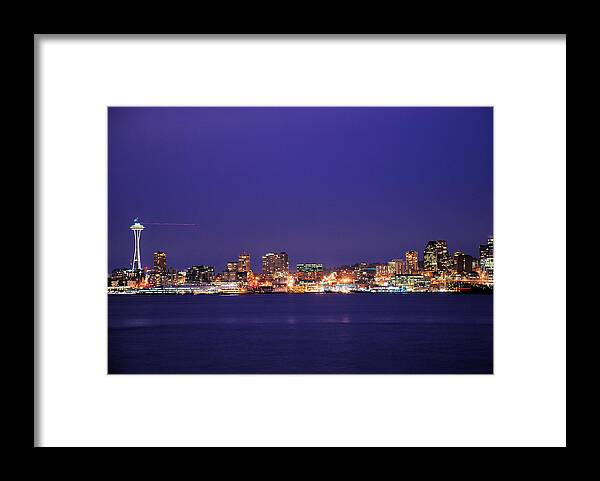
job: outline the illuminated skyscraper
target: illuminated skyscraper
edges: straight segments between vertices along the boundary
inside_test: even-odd
[[[270,275],[274,277],[283,277],[288,275],[289,271],[289,261],[288,254],[284,252],[278,253],[269,253],[265,254],[262,258],[262,270],[263,274]]]
[[[439,240],[435,241],[429,241],[424,251],[424,269],[428,271],[436,272],[449,270],[452,266],[452,260],[448,252],[447,242],[444,240]]]
[[[488,238],[487,244],[483,245],[480,245],[480,265],[481,271],[487,275],[488,279],[493,280],[493,270],[494,246],[493,235]]]
[[[461,256],[464,256],[464,252],[460,252],[458,251],[456,252],[455,252],[452,258],[452,266],[454,271],[459,272],[459,265]]]
[[[247,253],[243,252],[239,255],[238,260],[238,271],[241,272],[251,272],[251,264],[250,255]]]
[[[418,260],[418,255],[417,251],[412,250],[405,253],[406,265],[406,272],[409,274],[414,274],[418,273],[419,269]]]
[[[144,226],[140,223],[138,218],[134,218],[134,224],[130,226],[134,236],[134,251],[131,269],[142,271],[141,257],[140,246],[140,241],[141,233],[144,228]]]
[[[437,256],[436,245],[435,241],[429,241],[426,246],[424,250],[424,268],[426,271],[430,271],[434,272],[437,271]]]
[[[480,269],[483,271],[485,260],[487,256],[487,245],[484,244],[479,246],[479,261]]]
[[[447,241],[443,240],[437,240],[436,243],[436,248],[437,258],[438,270],[443,271],[452,269],[452,260],[448,251]]]
[[[167,269],[166,262],[166,253],[162,252],[159,251],[154,253],[153,263],[153,267],[155,272],[166,273]]]

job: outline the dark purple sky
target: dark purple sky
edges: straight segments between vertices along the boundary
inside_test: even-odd
[[[460,250],[477,256],[477,248],[492,232],[493,108],[407,108],[403,107],[297,108],[165,108],[111,107],[108,111],[108,220],[109,268],[128,267],[133,253],[133,237],[129,227],[136,216],[143,223],[192,223],[198,226],[147,226],[141,237],[142,263],[150,267],[154,250],[166,251],[169,266],[181,269],[197,264],[212,264],[219,272],[244,249],[251,254],[253,269],[260,270],[260,256],[269,251],[288,251],[291,267],[300,262],[323,262],[327,267],[364,261],[381,262],[404,256],[405,250],[417,249],[420,259],[427,240],[446,239],[451,252]]]

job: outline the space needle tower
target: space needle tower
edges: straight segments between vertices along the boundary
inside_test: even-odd
[[[141,261],[140,242],[141,233],[144,228],[144,226],[140,223],[138,218],[134,218],[134,224],[129,227],[133,231],[134,237],[134,251],[132,265],[132,270],[136,270],[141,271],[142,269]]]

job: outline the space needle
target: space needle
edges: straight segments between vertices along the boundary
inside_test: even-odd
[[[141,261],[140,242],[141,233],[144,228],[144,226],[140,223],[138,218],[134,218],[134,224],[129,227],[133,231],[134,237],[134,251],[132,265],[132,270],[136,270],[141,271],[142,269]]]

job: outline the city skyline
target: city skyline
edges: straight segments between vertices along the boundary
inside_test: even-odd
[[[418,249],[409,249],[401,253],[400,258],[384,259],[364,259],[337,265],[329,265],[319,261],[319,259],[307,259],[290,261],[290,253],[286,250],[253,255],[247,251],[241,250],[234,256],[230,256],[222,267],[201,262],[193,262],[186,266],[179,266],[167,264],[167,253],[162,250],[153,251],[150,256],[152,261],[136,268],[142,255],[141,231],[147,229],[136,216],[130,230],[134,232],[133,257],[128,264],[116,267],[110,270],[155,270],[157,265],[161,265],[160,270],[164,272],[168,269],[183,270],[195,266],[204,265],[212,267],[215,272],[224,272],[231,271],[234,263],[236,271],[251,271],[257,273],[270,273],[273,269],[270,264],[283,262],[289,272],[296,271],[290,266],[319,264],[326,269],[330,269],[361,264],[383,264],[401,261],[408,271],[415,270],[434,270],[438,268],[431,265],[437,265],[437,260],[440,255],[450,258],[454,255],[462,254],[477,259],[482,258],[482,248],[486,247],[486,244],[477,244],[475,249],[471,251],[461,251],[449,248],[449,243],[445,240],[428,240],[422,251]],[[493,239],[493,235],[489,234],[486,239],[487,244]],[[432,259],[428,261],[427,256],[433,254]],[[260,262],[253,260],[259,258]],[[284,255],[284,259],[278,259]]]
[[[327,266],[350,265],[357,262],[386,262],[414,249],[420,252],[430,239],[446,239],[453,250],[477,256],[478,243],[492,234],[492,108],[352,108],[117,108],[109,108],[109,248],[108,271],[131,265],[131,233],[122,228],[138,215],[146,228],[142,235],[141,266],[151,266],[153,252],[168,252],[173,266],[212,265],[219,272],[243,250],[252,253],[252,270],[260,270],[260,256],[268,252],[288,252],[294,264],[320,262]]]
[[[369,292],[373,293],[416,292],[490,292],[493,287],[494,257],[494,247],[493,236],[489,236],[485,244],[479,244],[479,257],[460,251],[451,251],[446,240],[430,240],[424,248],[421,259],[417,250],[405,251],[403,258],[395,258],[382,263],[366,260],[341,266],[326,267],[321,262],[296,262],[295,270],[286,251],[264,253],[261,257],[261,270],[252,271],[251,263],[252,255],[245,251],[240,252],[237,258],[227,262],[223,270],[207,264],[195,264],[182,269],[169,266],[167,252],[159,251],[153,253],[153,264],[151,268],[140,268],[141,233],[146,227],[136,218],[130,227],[134,240],[133,255],[130,266],[112,270],[108,278],[108,292],[114,294],[131,293],[154,294],[213,294],[280,293]]]

